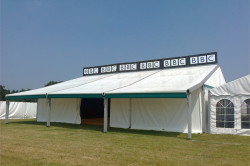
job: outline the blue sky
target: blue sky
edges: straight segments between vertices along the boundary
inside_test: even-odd
[[[64,81],[82,76],[82,68],[86,67],[116,63],[146,60],[179,56],[184,56],[202,53],[217,51],[221,68],[227,81],[231,81],[250,73],[250,12],[249,0],[159,0],[1,0],[1,39],[0,58],[1,84],[10,89],[20,90],[28,88],[32,89],[41,87],[51,80],[58,81]]]

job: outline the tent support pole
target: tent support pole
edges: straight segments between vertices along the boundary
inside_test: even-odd
[[[202,134],[203,128],[203,124],[201,123],[203,123],[202,119],[203,115],[202,108],[202,88],[201,86],[198,90],[199,96],[199,100],[198,98],[199,102],[199,119],[201,132]]]
[[[188,93],[187,97],[188,95],[188,117],[187,115],[188,119],[188,139],[191,140],[192,138],[192,110],[191,101],[192,103],[191,97],[191,93]]]
[[[208,92],[208,105],[207,120],[207,133],[211,133],[211,97],[210,99],[211,93],[209,89]]]
[[[103,132],[106,133],[107,132],[107,128],[108,122],[107,124],[108,120],[108,99],[106,98],[104,98],[104,127]]]
[[[48,110],[47,124],[47,127],[50,127],[51,111],[51,99],[49,98],[47,98]]]
[[[206,115],[205,104],[205,87],[203,84],[202,89],[202,97],[201,95],[202,99],[202,132],[205,133],[207,129],[207,126],[206,123],[207,125],[206,121],[207,113]]]
[[[5,124],[8,124],[9,114],[9,100],[6,100],[6,111],[5,120]]]

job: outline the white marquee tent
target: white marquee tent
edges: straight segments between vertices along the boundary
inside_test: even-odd
[[[216,87],[225,83],[224,77],[219,65],[206,65],[190,67],[155,70],[118,73],[99,75],[86,76],[47,87],[19,93],[7,95],[8,100],[24,98],[38,98],[38,106],[37,121],[47,121],[48,127],[51,122],[63,122],[79,124],[81,122],[80,111],[81,98],[104,98],[104,132],[107,132],[107,99],[111,99],[110,110],[110,126],[113,127],[139,129],[168,131],[181,132],[188,132],[188,137],[191,138],[191,133],[203,133],[207,125],[206,119],[205,92],[206,87]],[[8,122],[8,117],[5,121]]]
[[[210,132],[218,134],[237,134],[250,135],[250,75],[246,76],[238,79],[210,90],[209,94],[209,98],[210,104],[209,103],[210,115]]]
[[[12,119],[29,119],[36,118],[37,110],[37,103],[23,102],[10,102],[9,109],[9,118]],[[6,101],[0,101],[0,119],[5,119],[6,109]]]

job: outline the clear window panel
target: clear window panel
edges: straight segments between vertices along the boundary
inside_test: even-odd
[[[249,129],[250,127],[250,99],[248,99],[244,101],[241,106],[241,128],[245,129]]]
[[[219,108],[219,107],[223,107],[223,104],[221,103],[219,102],[221,101],[217,102],[216,107]]]
[[[242,115],[241,117],[241,121],[249,121],[250,120],[248,115]]]
[[[247,105],[241,107],[241,114],[248,114],[248,111],[246,106]]]
[[[226,115],[226,119],[224,120],[228,121],[232,121],[233,123],[234,119],[234,115]]]
[[[227,108],[226,110],[226,114],[234,114],[234,108]]]
[[[250,99],[246,99],[244,102],[248,105],[250,106]]]
[[[218,108],[216,108],[216,114],[224,114],[224,109],[220,107]]]
[[[234,128],[234,105],[231,101],[226,99],[221,99],[216,105],[216,127],[225,128]]]
[[[220,121],[216,121],[216,127],[220,128],[224,128],[224,122]]]
[[[250,129],[250,122],[242,122],[241,125],[242,128],[245,129]]]
[[[226,116],[222,115],[217,115],[216,118],[216,120],[220,121],[224,121],[224,117]]]
[[[232,102],[230,100],[230,102],[227,106],[227,107],[232,108],[234,108],[234,106]]]
[[[225,128],[234,128],[234,122],[226,122],[225,124]]]

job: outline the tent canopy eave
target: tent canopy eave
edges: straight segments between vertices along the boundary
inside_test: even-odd
[[[26,99],[33,99],[46,98],[46,95],[41,95],[43,94],[39,95],[25,95],[11,96],[6,96],[6,100],[11,100]]]
[[[187,98],[187,96],[186,92],[178,92],[174,93],[122,93],[118,94],[120,93],[106,94],[105,97],[108,98]]]
[[[104,98],[102,97],[109,98],[187,98],[186,92],[169,92],[171,93],[166,92],[164,93],[121,93],[105,94],[58,94],[40,95],[33,95],[15,96],[7,96],[6,99],[9,100],[27,99],[31,99],[48,98]]]

